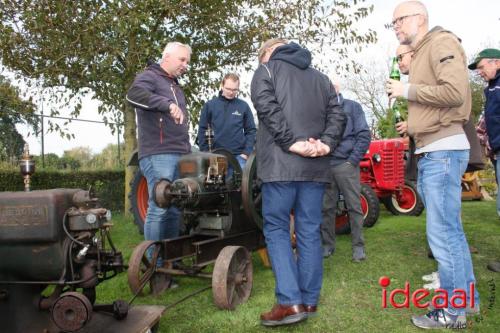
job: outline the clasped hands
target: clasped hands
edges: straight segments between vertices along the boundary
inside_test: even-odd
[[[298,141],[293,144],[289,149],[290,152],[297,154],[304,157],[317,157],[324,156],[330,153],[330,147],[322,142],[318,139],[309,138],[309,140],[305,141]]]

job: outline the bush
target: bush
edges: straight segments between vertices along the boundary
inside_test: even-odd
[[[91,187],[96,195],[100,200],[102,206],[111,210],[123,212],[124,208],[124,186],[125,172],[122,170],[118,171],[37,171],[32,177],[31,186],[32,190],[38,190],[58,188],[78,188],[87,190]],[[23,191],[24,187],[23,179],[18,171],[0,170],[0,191]]]

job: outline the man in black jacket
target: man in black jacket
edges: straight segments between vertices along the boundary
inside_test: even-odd
[[[311,53],[297,44],[280,39],[272,39],[263,44],[259,52],[259,60],[261,64],[255,72],[251,86],[251,98],[259,119],[256,148],[258,177],[262,182],[264,232],[268,251],[276,281],[276,292],[277,303],[270,312],[261,314],[261,323],[267,327],[300,322],[316,312],[322,281],[322,252],[320,232],[322,200],[325,184],[329,182],[329,153],[338,145],[345,126],[346,118],[338,102],[335,91],[328,77],[311,67]],[[293,209],[295,220],[295,232],[297,240],[297,258],[293,252],[290,239],[290,214]]]
[[[147,180],[149,196],[148,207],[144,230],[145,240],[158,240],[177,237],[179,233],[179,221],[180,213],[178,209],[173,207],[166,209],[158,207],[153,199],[153,190],[155,183],[162,179],[173,181],[178,177],[178,171],[177,162],[182,155],[190,152],[188,115],[184,93],[178,83],[177,78],[184,73],[190,60],[191,50],[190,46],[175,42],[171,42],[165,47],[160,64],[152,64],[136,77],[127,94],[127,99],[135,108],[137,114],[138,130],[139,162],[141,171]]]
[[[335,251],[335,225],[336,213],[339,191],[342,193],[348,213],[351,232],[352,252],[352,261],[358,262],[366,259],[363,232],[363,214],[360,197],[361,189],[359,163],[368,149],[371,141],[371,134],[361,104],[345,98],[339,93],[339,86],[335,85],[339,100],[347,117],[347,124],[341,142],[332,154],[331,166],[330,171],[333,182],[326,187],[323,203],[323,222],[321,226],[321,232],[323,248],[323,257],[328,257]]]

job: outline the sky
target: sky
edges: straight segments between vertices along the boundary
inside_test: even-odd
[[[484,48],[489,47],[500,48],[500,0],[428,0],[422,2],[426,5],[429,15],[430,27],[439,25],[453,32],[462,39],[462,43],[467,55],[471,57]],[[385,0],[367,0],[366,4],[374,4],[374,11],[360,23],[360,27],[369,27],[377,32],[378,42],[366,48],[361,54],[352,55],[361,62],[368,59],[387,64],[389,58],[393,56],[398,43],[393,31],[387,29],[383,26],[392,20],[393,9],[401,1]],[[64,151],[75,147],[84,146],[90,147],[94,153],[98,153],[110,143],[118,143],[118,135],[112,135],[110,129],[103,124],[79,122],[73,122],[67,127],[76,137],[71,140],[63,139],[56,133],[47,133],[44,138],[44,153],[55,153],[61,156]],[[84,103],[80,118],[92,120],[102,120],[102,116],[97,113],[98,102],[87,99]],[[17,127],[30,146],[30,153],[38,155],[41,151],[41,139],[33,136],[27,136],[28,128],[21,126]],[[242,87],[248,87],[250,83],[243,80],[251,80],[251,75],[242,75]],[[65,114],[64,110],[61,110],[61,116],[67,116],[69,112]],[[119,141],[123,145],[123,136]]]

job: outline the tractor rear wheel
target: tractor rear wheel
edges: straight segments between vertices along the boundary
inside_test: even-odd
[[[134,175],[133,179],[130,183],[130,191],[129,195],[130,205],[130,210],[133,215],[134,222],[137,226],[140,233],[143,234],[144,232],[144,225],[148,206],[148,202],[149,196],[146,178],[142,174],[139,168]]]
[[[361,206],[364,218],[363,227],[371,227],[377,222],[379,215],[380,211],[380,207],[378,199],[374,191],[369,185],[365,184],[361,184],[361,192],[360,196]],[[347,211],[342,214],[337,216],[335,222],[335,230],[336,234],[349,234],[351,230],[349,222],[349,217]]]
[[[364,215],[364,220],[363,227],[370,227],[374,226],[378,219],[380,212],[380,204],[377,196],[373,189],[367,184],[361,184],[361,202],[362,208]],[[366,209],[364,208],[366,205]]]

